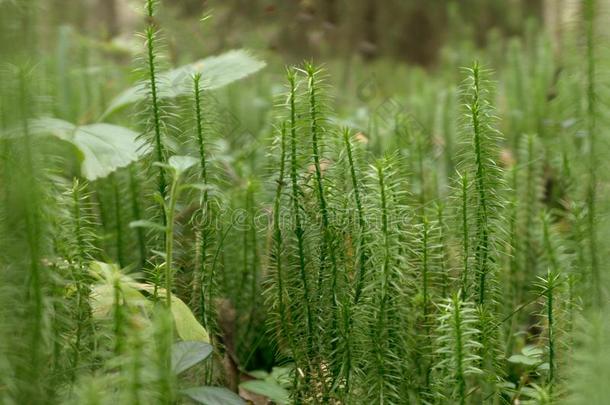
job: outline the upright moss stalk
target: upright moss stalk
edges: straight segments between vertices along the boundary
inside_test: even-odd
[[[480,69],[476,63],[471,71],[472,85],[472,97],[469,108],[471,114],[476,171],[475,182],[478,195],[477,218],[477,243],[475,249],[475,258],[477,271],[479,279],[478,302],[482,305],[485,300],[486,280],[488,269],[489,239],[489,233],[487,195],[487,189],[485,167],[483,160],[486,158],[482,149],[482,145],[483,130],[481,126],[480,75]]]
[[[116,255],[117,261],[120,267],[124,267],[126,264],[124,249],[123,226],[123,219],[121,205],[122,207],[121,198],[121,193],[119,181],[115,173],[111,173],[109,180],[112,186],[114,207],[115,225],[115,239]]]
[[[76,287],[76,326],[72,366],[74,371],[72,375],[73,381],[76,377],[76,371],[80,366],[80,360],[85,348],[83,344],[88,329],[90,329],[91,311],[89,300],[90,293],[89,280],[86,274],[86,266],[94,250],[93,244],[94,234],[88,227],[91,225],[85,201],[90,197],[86,192],[86,183],[82,184],[75,177],[66,197],[70,199],[70,231],[75,243],[73,250],[69,255],[69,259],[72,263],[72,278]]]
[[[129,185],[133,220],[138,221],[142,220],[140,200],[140,192],[138,175],[137,170],[137,164],[133,164],[128,167],[129,175]],[[146,263],[147,257],[147,249],[145,233],[143,227],[138,227],[135,229],[138,248],[139,260],[139,267],[143,268]]]
[[[422,252],[421,250],[422,258],[422,292],[423,296],[422,309],[423,321],[428,329],[427,317],[428,319],[428,310],[430,299],[429,295],[430,293],[429,289],[430,285],[429,275],[429,250],[430,228],[429,222],[426,216],[423,217],[422,232]]]
[[[320,256],[319,280],[321,280],[326,276],[327,266],[330,266],[330,296],[333,309],[332,320],[332,329],[336,330],[337,318],[336,312],[338,303],[337,292],[338,294],[337,283],[337,262],[332,233],[330,227],[329,214],[327,201],[321,166],[320,137],[322,129],[320,122],[320,103],[318,99],[318,88],[319,90],[318,78],[320,71],[315,68],[312,64],[306,64],[306,70],[308,81],[310,127],[312,150],[312,156],[314,161],[315,173],[315,180],[322,223],[322,242]],[[323,296],[323,288],[319,282],[318,291],[319,296]],[[327,265],[327,256],[330,261]],[[325,308],[321,304],[319,308]]]
[[[461,202],[461,211],[462,233],[461,237],[462,243],[462,257],[461,292],[462,300],[465,300],[469,292],[469,273],[470,241],[468,207],[468,181],[467,172],[460,176],[458,172],[460,180]]]
[[[146,39],[148,87],[150,92],[150,103],[152,119],[152,125],[154,133],[154,155],[156,163],[165,163],[166,160],[162,136],[161,109],[160,100],[158,92],[157,54],[156,47],[157,32],[153,21],[155,12],[156,0],[147,0],[146,7],[148,22],[145,35]],[[164,200],[166,196],[166,181],[164,169],[159,166],[158,180],[157,185],[160,196]]]
[[[436,206],[438,233],[438,237],[437,241],[438,245],[438,257],[441,288],[441,295],[444,299],[448,297],[449,285],[449,279],[447,262],[446,239],[445,216],[444,212],[445,208],[443,203],[438,203]]]
[[[364,372],[367,377],[365,384],[370,386],[367,400],[372,403],[394,403],[400,396],[397,386],[400,386],[401,369],[390,359],[400,357],[400,345],[396,344],[402,340],[396,325],[400,323],[400,316],[397,312],[397,304],[400,300],[399,282],[396,278],[396,271],[395,267],[397,259],[394,243],[395,233],[394,223],[390,223],[390,215],[394,214],[390,207],[393,195],[393,188],[397,185],[389,177],[390,163],[385,159],[379,159],[374,166],[374,174],[377,185],[378,211],[380,215],[380,227],[375,242],[376,266],[379,270],[375,276],[374,296],[368,303],[371,307],[366,311],[370,329],[369,334],[371,351],[369,355],[371,359]]]
[[[45,359],[45,321],[45,290],[46,280],[44,268],[42,264],[43,252],[43,238],[44,232],[41,199],[44,192],[38,183],[41,170],[36,161],[36,157],[29,120],[32,116],[31,97],[28,83],[31,79],[31,74],[21,67],[18,72],[18,100],[20,121],[20,128],[23,139],[23,160],[24,186],[29,194],[25,201],[25,232],[27,251],[26,304],[28,319],[30,323],[29,334],[30,341],[27,365],[22,366],[26,374],[21,378],[26,378],[30,384],[26,387],[22,387],[24,391],[21,400],[26,402],[37,403],[43,398]]]
[[[497,217],[503,204],[499,201],[499,192],[497,188],[501,182],[501,172],[496,163],[495,139],[498,133],[492,126],[493,117],[489,103],[485,98],[488,91],[484,86],[483,71],[476,61],[472,69],[468,69],[469,75],[466,91],[468,116],[473,158],[474,183],[476,194],[476,235],[474,248],[475,258],[475,268],[478,279],[478,295],[477,300],[479,304],[484,304],[488,297],[488,278],[494,258],[494,242],[492,232],[500,233],[494,227],[493,218]]]
[[[170,188],[169,201],[166,211],[165,228],[165,254],[166,258],[164,268],[165,272],[164,276],[166,293],[166,307],[170,310],[172,300],[173,272],[174,235],[174,218],[176,206],[178,198],[179,188],[179,176],[175,174]]]
[[[207,227],[210,222],[209,192],[208,187],[209,185],[208,178],[206,142],[204,131],[204,122],[201,98],[201,74],[196,74],[193,78],[193,92],[197,140],[199,156],[199,161],[200,177],[204,187],[201,197],[201,208],[200,213],[201,217],[198,230],[199,254],[199,267],[195,273],[193,289],[194,294],[197,298],[192,301],[195,302],[199,301],[203,326],[209,330],[214,316],[213,301],[215,294],[216,279],[213,273],[208,274],[207,262],[209,242],[209,231]]]
[[[388,288],[390,281],[390,240],[388,222],[387,195],[386,196],[385,176],[383,163],[378,162],[376,168],[378,179],[378,183],[380,194],[381,220],[382,243],[383,245],[382,276],[381,289],[379,293],[379,312],[377,316],[376,333],[378,334],[377,339],[377,345],[386,346],[382,341],[384,336],[378,336],[386,331],[386,307],[388,296]],[[376,353],[380,380],[377,382],[379,391],[378,396],[379,403],[385,403],[387,394],[385,391],[385,360],[383,351],[380,347]]]
[[[358,254],[358,266],[356,278],[356,284],[354,290],[354,305],[358,305],[364,285],[366,273],[366,269],[368,257],[365,234],[365,216],[361,197],[359,180],[356,171],[352,146],[350,139],[350,131],[346,127],[343,132],[344,143],[347,153],[351,181],[358,222],[358,240],[357,244]]]
[[[544,312],[543,317],[545,317],[547,322],[546,328],[547,336],[547,358],[549,369],[547,377],[548,390],[552,394],[556,378],[557,366],[556,348],[557,348],[556,336],[555,313],[555,298],[558,288],[562,284],[562,279],[560,275],[549,268],[545,277],[538,277],[537,286],[541,294],[545,299]]]
[[[440,306],[441,313],[436,333],[437,354],[441,356],[441,361],[435,365],[434,372],[439,375],[437,385],[442,402],[449,401],[463,405],[468,403],[469,390],[467,381],[469,376],[476,375],[482,373],[475,365],[481,359],[474,353],[481,347],[474,337],[480,333],[474,326],[476,322],[476,313],[471,302],[461,300],[460,293],[455,293],[451,298],[447,298]]]
[[[293,356],[296,356],[292,335],[291,327],[288,323],[291,321],[288,317],[285,299],[286,294],[283,271],[283,240],[281,219],[281,203],[284,184],[286,156],[286,135],[287,127],[286,123],[282,123],[280,130],[280,152],[279,171],[275,193],[273,209],[273,246],[271,258],[275,268],[275,286],[277,298],[279,328],[279,334],[288,344]]]
[[[589,170],[589,175],[587,191],[587,212],[588,234],[591,274],[591,286],[594,292],[593,303],[600,306],[602,302],[601,280],[599,268],[598,257],[596,219],[596,205],[597,171],[598,169],[596,151],[597,144],[596,103],[596,97],[595,34],[596,0],[584,0],[584,7],[586,38],[586,53],[587,51],[586,64],[587,69],[586,80],[587,85],[586,92],[586,100],[587,104],[586,115],[586,126],[589,139],[589,154],[588,158]]]
[[[292,213],[294,220],[294,230],[297,241],[298,268],[302,285],[303,303],[305,309],[306,327],[306,331],[309,350],[313,350],[313,339],[314,329],[313,316],[311,308],[311,296],[306,269],[304,230],[301,217],[300,188],[298,183],[297,142],[297,123],[296,100],[296,75],[293,69],[289,69],[287,75],[289,86],[289,95],[288,106],[290,114],[290,133],[291,153],[290,157],[291,161],[290,173],[292,190]]]

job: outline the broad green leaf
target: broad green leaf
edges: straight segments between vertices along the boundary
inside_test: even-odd
[[[287,404],[289,401],[289,392],[273,380],[268,379],[264,380],[252,380],[241,383],[240,387],[256,394],[264,396],[275,402],[279,404]]]
[[[211,90],[219,88],[252,74],[265,67],[266,63],[254,57],[244,50],[233,50],[220,55],[209,57],[187,65],[159,74],[158,81],[158,94],[160,98],[173,98],[192,93],[192,76],[200,72],[202,76],[200,84],[202,90]],[[146,98],[146,84],[141,82],[126,90],[114,99],[104,114],[102,118],[109,115],[122,108]]]
[[[137,160],[144,154],[144,143],[138,139],[138,134],[130,129],[120,126],[102,123],[80,126],[55,118],[40,118],[32,121],[31,125],[33,133],[41,135],[52,135],[75,146],[80,153],[81,163],[81,174],[90,181],[105,177],[120,167],[124,167]]]
[[[207,332],[197,320],[187,305],[181,300],[173,295],[172,296],[172,303],[171,308],[175,323],[177,334],[182,340],[189,341],[196,341],[209,343],[209,336]]]
[[[522,354],[529,357],[539,357],[543,354],[543,350],[540,348],[535,346],[529,345],[531,346],[525,346],[522,350]]]
[[[182,341],[173,345],[172,350],[172,370],[177,375],[209,357],[213,350],[213,348],[210,344],[197,341]]]
[[[168,165],[175,171],[177,175],[179,175],[198,163],[198,160],[189,156],[185,156],[175,155],[170,157],[168,161]]]
[[[182,393],[186,395],[193,400],[201,404],[210,405],[246,405],[245,401],[235,393],[225,388],[203,386],[205,387],[196,387],[182,390]]]
[[[531,366],[538,364],[540,362],[538,359],[518,354],[519,355],[512,355],[512,356],[508,358],[508,361],[512,363],[522,364],[526,365]]]
[[[208,333],[205,329],[197,320],[187,305],[179,298],[172,294],[172,300],[171,309],[177,333],[180,338],[185,341],[195,341],[209,343],[210,341]],[[138,283],[137,287],[142,290],[147,291],[150,293],[155,290],[153,285],[142,283]],[[162,288],[158,288],[157,293],[159,297],[166,297],[166,290]]]

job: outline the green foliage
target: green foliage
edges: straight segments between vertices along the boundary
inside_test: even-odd
[[[0,68],[0,382],[1,404],[182,404],[243,404],[248,400],[285,404],[604,403],[608,374],[607,281],[602,264],[608,258],[606,107],[601,101],[607,90],[600,73],[609,66],[599,39],[598,1],[583,0],[581,30],[566,30],[561,54],[534,24],[523,37],[508,40],[494,34],[478,49],[461,30],[457,9],[449,7],[451,48],[442,49],[435,69],[425,70],[392,62],[331,61],[323,68],[310,62],[288,68],[281,80],[277,66],[238,85],[237,81],[260,71],[266,64],[242,49],[189,63],[173,36],[172,17],[161,2],[146,0],[139,74],[129,84],[122,61],[108,55],[109,47],[66,27],[59,30],[55,54],[43,50],[55,40],[54,27],[27,27],[37,8],[19,9],[0,1],[0,22],[11,22],[2,12],[11,9],[20,24],[0,28],[2,34],[23,27],[25,51],[0,41],[8,62]],[[494,73],[477,62],[460,73],[459,65],[483,59]],[[23,63],[26,54],[37,63]],[[124,108],[133,104],[137,115]]]

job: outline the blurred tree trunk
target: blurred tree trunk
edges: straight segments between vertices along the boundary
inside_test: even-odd
[[[99,8],[104,24],[103,30],[105,31],[103,34],[105,38],[109,39],[114,37],[119,34],[119,29],[117,9],[117,5],[116,0],[98,0]]]
[[[376,57],[378,53],[378,39],[377,30],[378,8],[377,0],[367,0],[365,10],[363,31],[364,29],[364,39],[361,50],[365,59],[372,59]]]

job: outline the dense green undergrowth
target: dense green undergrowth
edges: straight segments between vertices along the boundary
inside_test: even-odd
[[[556,403],[605,404],[610,370],[606,262],[608,257],[607,190],[607,68],[597,1],[583,0],[581,17],[556,54],[546,36],[534,29],[525,39],[498,39],[484,51],[463,42],[443,51],[442,63],[431,72],[386,63],[323,68],[308,61],[280,72],[246,51],[236,50],[176,68],[164,60],[164,37],[155,17],[156,1],[145,3],[146,23],[134,86],[100,49],[62,27],[55,56],[37,48],[35,26],[27,22],[20,48],[8,44],[0,73],[1,184],[0,223],[0,397],[2,404],[125,404],[178,403],[237,404],[244,403],[447,404]],[[36,16],[35,8],[24,7],[16,13],[28,22]],[[10,25],[3,27],[3,41],[9,38]]]

